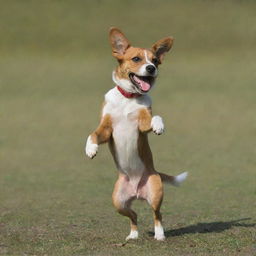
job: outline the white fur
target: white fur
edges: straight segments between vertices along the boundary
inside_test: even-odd
[[[148,75],[148,73],[146,69],[146,67],[149,65],[147,64],[143,64],[136,73],[136,74],[140,76],[144,76]]]
[[[90,135],[87,140],[86,147],[85,146],[85,151],[86,155],[90,158],[93,158],[97,153],[98,149],[98,145],[92,142],[91,137]]]
[[[165,237],[163,228],[161,224],[157,225],[155,227],[155,234],[154,238],[157,240],[161,241],[165,240]]]
[[[112,79],[116,85],[120,86],[121,87],[126,91],[132,93],[136,93],[137,91],[133,89],[133,85],[129,79],[121,79],[117,76],[115,71],[113,71],[112,75]]]
[[[153,76],[156,77],[157,75],[157,69],[153,63],[149,60],[148,55],[146,50],[144,50],[144,54],[146,62],[146,64],[144,64],[139,68],[138,72],[135,73],[140,76],[145,76],[149,75],[146,69],[146,68],[148,65],[152,65],[156,68],[154,73]]]
[[[155,66],[155,65],[149,60],[148,55],[146,50],[144,50],[144,54],[146,61],[147,64]]]
[[[180,174],[176,176],[175,175],[174,182],[173,180],[172,185],[176,186],[180,186],[181,183],[187,178],[188,174],[188,172],[184,172]]]
[[[138,231],[136,230],[131,230],[130,234],[126,237],[126,240],[134,239],[138,239]]]
[[[154,116],[151,121],[151,125],[152,129],[154,132],[155,133],[158,135],[162,134],[164,131],[164,124],[162,118],[159,116]]]
[[[107,114],[111,115],[113,129],[113,133],[112,133],[115,144],[116,153],[118,168],[120,171],[126,174],[135,181],[139,180],[145,168],[143,163],[139,157],[137,144],[138,138],[138,121],[137,117],[139,109],[150,107],[151,103],[151,99],[146,95],[136,98],[128,99],[121,94],[116,88],[112,88],[105,96],[105,105],[103,109],[103,115]]]
[[[148,55],[146,50],[144,50],[144,53],[147,64],[152,65],[156,68],[154,73],[154,77],[156,77],[158,73],[158,70],[154,64],[149,60]]]

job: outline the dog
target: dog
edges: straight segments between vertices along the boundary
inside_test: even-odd
[[[87,140],[85,150],[87,156],[92,159],[97,153],[99,144],[108,142],[110,150],[118,170],[119,176],[115,184],[112,196],[113,204],[120,214],[129,217],[131,224],[131,230],[126,240],[138,238],[137,219],[137,215],[131,208],[131,204],[134,199],[139,199],[146,200],[153,209],[155,238],[157,240],[164,240],[165,238],[160,209],[163,198],[163,182],[177,186],[187,178],[187,172],[184,172],[177,176],[171,176],[156,171],[153,163],[153,159],[148,140],[148,133],[152,131],[158,135],[164,133],[164,123],[160,116],[152,116],[151,101],[148,93],[155,83],[158,73],[158,66],[162,63],[164,55],[171,49],[174,39],[171,37],[164,38],[156,42],[150,49],[133,47],[123,33],[118,28],[112,27],[109,32],[109,37],[112,48],[112,55],[118,60],[118,65],[111,75],[116,86],[106,93],[102,111],[100,124],[96,130],[90,134]]]

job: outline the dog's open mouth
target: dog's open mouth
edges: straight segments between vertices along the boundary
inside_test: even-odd
[[[130,73],[129,76],[130,79],[133,84],[139,91],[139,92],[144,93],[148,92],[151,88],[154,82],[155,78],[151,76],[139,76],[134,73]]]

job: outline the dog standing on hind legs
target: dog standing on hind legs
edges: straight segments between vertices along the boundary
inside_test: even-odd
[[[131,208],[131,204],[134,199],[140,199],[145,200],[149,203],[153,210],[154,221],[155,239],[160,240],[165,240],[160,209],[163,198],[163,182],[178,186],[186,177],[188,173],[185,172],[177,176],[170,176],[156,171],[154,167],[152,155],[148,141],[148,133],[153,130],[154,134],[161,135],[165,129],[161,116],[152,116],[151,105],[151,99],[147,94],[154,85],[158,72],[158,65],[161,64],[165,53],[169,51],[173,43],[173,38],[167,37],[156,42],[151,49],[132,47],[123,33],[118,28],[111,28],[109,34],[110,41],[112,48],[112,54],[117,60],[119,64],[113,73],[113,80],[116,85],[114,88],[107,92],[103,106],[100,124],[96,130],[92,133],[88,137],[85,149],[86,154],[89,158],[93,158],[97,154],[98,146],[103,143],[108,142],[110,150],[112,154],[119,173],[118,179],[115,185],[112,197],[114,205],[119,213],[129,218],[131,222],[131,230],[126,240],[138,238],[137,221],[137,215]]]

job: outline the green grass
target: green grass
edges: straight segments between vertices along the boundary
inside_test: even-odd
[[[0,17],[3,21],[0,28],[1,39],[0,48],[0,246],[0,255],[58,255],[62,256],[79,255],[185,255],[256,255],[256,137],[255,42],[256,20],[254,12],[256,6],[253,1],[149,1],[132,1],[126,2],[112,1],[44,1],[40,3],[35,1],[1,1]],[[110,73],[116,62],[111,58],[107,38],[107,29],[112,25],[120,26],[135,45],[149,46],[157,39],[170,34],[176,38],[173,51],[167,55],[161,70],[157,86],[151,93],[154,113],[163,116],[166,128],[165,134],[161,136],[150,135],[150,141],[157,169],[170,174],[177,174],[184,170],[189,171],[189,178],[181,188],[165,187],[165,197],[162,210],[167,240],[159,243],[152,238],[153,222],[150,209],[145,202],[136,202],[134,206],[139,218],[140,240],[123,244],[129,229],[128,220],[115,212],[111,202],[111,194],[117,174],[107,146],[102,146],[96,158],[92,162],[84,157],[83,149],[86,137],[98,123],[100,108],[104,93],[113,86]]]

